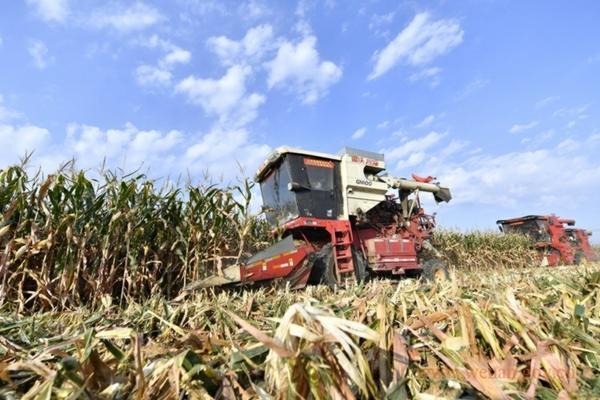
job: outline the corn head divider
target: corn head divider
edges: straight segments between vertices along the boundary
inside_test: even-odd
[[[227,286],[245,284],[270,284],[277,281],[288,284],[293,288],[301,288],[309,284],[342,285],[349,281],[362,281],[372,274],[405,275],[423,273],[430,278],[444,278],[447,274],[446,266],[433,256],[436,252],[428,242],[436,225],[434,216],[425,213],[419,198],[419,193],[431,193],[437,202],[447,202],[452,198],[449,189],[441,186],[433,177],[424,178],[413,175],[411,180],[385,174],[384,155],[345,147],[338,155],[328,154],[281,146],[273,152],[257,171],[255,179],[260,185],[266,219],[273,228],[283,233],[280,241],[253,256],[244,263],[226,268],[221,276],[212,276],[198,283],[195,287]]]

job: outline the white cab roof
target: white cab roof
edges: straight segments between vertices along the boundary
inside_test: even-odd
[[[343,156],[339,155],[331,154],[313,151],[305,150],[304,149],[286,146],[282,146],[273,150],[256,172],[254,180],[259,181],[268,174],[273,165],[277,163],[282,156],[286,154],[297,154],[315,157],[332,160],[340,161]]]

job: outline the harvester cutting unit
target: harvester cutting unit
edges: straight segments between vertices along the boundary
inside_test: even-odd
[[[384,155],[345,147],[340,156],[281,146],[273,152],[257,171],[255,179],[260,185],[266,219],[282,235],[283,239],[247,260],[245,264],[232,266],[224,270],[222,276],[213,276],[200,283],[202,287],[225,285],[270,283],[274,281],[284,282],[294,288],[301,288],[308,284],[342,285],[348,281],[362,281],[370,274],[404,275],[423,272],[429,277],[442,277],[448,274],[442,262],[431,256],[437,253],[428,242],[435,226],[435,217],[424,212],[419,197],[420,192],[432,193],[437,202],[448,202],[451,198],[450,191],[437,183],[433,177],[421,178],[413,175],[412,180],[385,175]],[[425,260],[426,252],[431,259]]]

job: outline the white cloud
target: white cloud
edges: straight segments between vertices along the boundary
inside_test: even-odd
[[[369,30],[375,33],[375,35],[388,38],[389,34],[388,27],[394,19],[395,15],[395,11],[384,14],[373,14],[370,19],[369,25],[368,26]]]
[[[296,7],[295,14],[296,16],[301,17],[305,17],[306,15],[314,5],[313,2],[310,2],[306,0],[299,0]]]
[[[364,136],[366,132],[366,127],[362,127],[358,129],[352,134],[352,139],[356,140]]]
[[[540,145],[546,142],[553,137],[555,133],[553,129],[550,129],[532,137],[526,137],[522,138],[521,143],[523,144],[527,144],[531,147],[535,147]]]
[[[553,113],[553,116],[564,119],[568,119],[566,126],[566,128],[571,129],[581,121],[590,117],[586,112],[590,105],[584,105],[582,106],[567,108],[561,108],[557,110]]]
[[[476,78],[471,81],[455,96],[454,100],[457,101],[463,100],[472,94],[480,90],[485,87],[489,84],[489,80],[480,78]]]
[[[122,128],[104,130],[98,127],[75,124],[69,125],[68,134],[61,154],[72,155],[76,158],[78,166],[84,168],[97,168],[105,159],[109,168],[119,167],[127,172],[142,167],[153,176],[163,177],[190,173],[192,177],[200,178],[207,174],[212,178],[218,180],[231,181],[237,176],[253,174],[254,170],[271,150],[269,146],[252,142],[249,132],[244,129],[225,130],[217,128],[206,134],[185,134],[176,130],[165,132],[153,130],[141,130],[129,122]]]
[[[79,166],[85,168],[96,168],[105,160],[109,165],[131,170],[141,167],[158,166],[165,171],[177,161],[175,154],[170,154],[183,139],[183,134],[175,130],[164,133],[154,130],[141,130],[132,124],[128,123],[122,128],[104,130],[98,127],[78,124],[70,124],[67,130],[67,137],[64,144],[63,154],[70,154],[76,159]]]
[[[408,168],[413,167],[420,164],[421,163],[425,160],[426,154],[425,152],[418,152],[414,153],[411,153],[409,157],[407,159],[401,160],[397,163],[395,168],[400,171],[402,171]]]
[[[535,108],[539,109],[542,108],[543,108],[559,100],[561,98],[558,96],[550,96],[540,100],[535,103]]]
[[[273,38],[273,30],[271,25],[265,24],[250,29],[240,41],[234,41],[224,36],[210,37],[207,41],[207,45],[211,51],[213,51],[224,65],[229,66],[241,63],[255,62],[260,60],[266,52],[274,47]]]
[[[243,18],[248,20],[255,19],[266,16],[272,14],[272,13],[268,6],[264,2],[256,0],[252,0],[241,3],[238,8],[238,14]]]
[[[446,134],[442,132],[442,134],[432,131],[424,137],[407,141],[401,145],[397,147],[385,150],[383,152],[387,160],[394,160],[403,158],[413,153],[425,151],[439,142]]]
[[[575,155],[569,152],[572,148],[563,146],[554,148],[520,152],[515,152],[494,156],[489,155],[473,157],[455,165],[445,165],[439,172],[440,180],[452,188],[457,203],[476,203],[493,205],[502,204],[514,205],[522,202],[539,203],[542,196],[553,195],[575,201],[573,194],[578,192],[583,196],[594,192],[589,187],[597,187],[600,182],[600,164],[592,158],[580,155]]]
[[[177,92],[185,94],[190,102],[200,105],[207,113],[218,116],[220,123],[238,127],[247,124],[256,117],[258,108],[265,100],[265,96],[255,93],[247,95],[246,86],[246,80],[252,71],[251,67],[235,65],[229,68],[224,76],[219,79],[204,79],[190,76],[178,83],[176,87]]]
[[[313,32],[312,28],[310,24],[307,20],[301,19],[294,24],[294,31],[303,37],[313,36]]]
[[[165,85],[171,82],[172,75],[170,71],[162,68],[150,65],[141,65],[136,68],[135,72],[135,76],[136,80],[140,85],[145,86]]]
[[[42,41],[38,40],[31,40],[28,46],[28,51],[33,60],[34,66],[39,69],[44,69],[47,67],[49,60],[48,53],[48,49]]]
[[[385,129],[390,126],[390,121],[388,120],[384,120],[386,121],[383,121],[377,125],[377,129]]]
[[[172,72],[177,64],[188,64],[192,56],[190,52],[175,45],[169,41],[161,39],[156,34],[144,40],[136,42],[143,46],[151,48],[158,48],[166,53],[157,63],[157,65],[152,65],[144,64],[137,67],[134,73],[137,83],[143,86],[165,86],[170,84],[172,79]]]
[[[469,148],[468,143],[455,139],[446,144],[438,137],[411,140],[398,148],[389,150],[385,154],[388,160],[399,159],[395,168],[397,172],[406,172],[405,168],[413,168],[417,171],[436,176],[452,190],[453,198],[450,207],[459,206],[463,204],[476,204],[495,207],[501,206],[524,210],[533,207],[539,209],[564,203],[556,203],[551,199],[569,199],[568,206],[589,202],[595,196],[596,189],[600,184],[600,160],[596,157],[597,147],[600,143],[600,135],[593,134],[584,140],[572,138],[566,139],[555,146],[540,149],[496,154],[485,154],[480,148]],[[460,152],[461,157],[450,157]]]
[[[35,152],[46,147],[49,142],[50,134],[48,130],[43,128],[32,125],[17,126],[7,125],[0,125],[0,165],[3,166],[18,162],[26,153]]]
[[[385,14],[373,14],[371,17],[369,24],[369,29],[372,30],[376,30],[382,26],[390,23],[394,20],[395,12],[393,11]]]
[[[521,124],[514,124],[509,130],[509,132],[514,134],[521,133],[523,132],[531,129],[538,125],[538,121],[532,121],[527,123]]]
[[[23,115],[22,114],[14,110],[8,108],[3,105],[4,101],[4,97],[0,94],[0,122],[8,121],[19,118]]]
[[[579,149],[581,145],[581,143],[571,138],[569,138],[560,142],[556,147],[557,150],[567,151],[571,151],[571,152]]]
[[[205,17],[210,16],[213,14],[217,14],[220,16],[229,16],[230,14],[228,6],[225,2],[218,0],[184,0],[180,2],[185,8],[186,12],[182,13],[180,17],[185,21],[190,21],[194,16]],[[194,14],[191,16],[188,14]]]
[[[68,0],[26,0],[27,4],[35,9],[35,11],[44,21],[49,22],[64,22],[69,14]]]
[[[91,26],[99,29],[106,28],[110,28],[120,32],[127,32],[143,30],[162,21],[165,17],[154,7],[147,5],[140,1],[136,2],[127,6],[120,4],[114,4],[98,10],[91,15],[89,22]]]
[[[374,53],[375,65],[368,79],[376,79],[387,72],[402,61],[413,66],[423,65],[448,52],[462,42],[464,33],[458,21],[451,19],[432,20],[428,13],[419,13],[413,19],[385,48]]]
[[[588,109],[590,105],[583,105],[575,107],[567,108],[561,108],[556,110],[553,114],[554,117],[565,118],[571,118],[584,119],[588,117],[585,113]]]
[[[417,124],[416,123],[415,128],[425,128],[429,126],[434,122],[435,118],[435,116],[431,114],[431,115],[426,116],[424,119]]]
[[[229,183],[238,177],[251,175],[271,150],[269,146],[254,141],[246,128],[228,128],[218,125],[206,133],[184,133],[177,130],[163,131],[148,129],[140,129],[131,123],[126,123],[123,127],[106,129],[86,124],[72,123],[66,127],[66,135],[59,133],[52,133],[47,129],[29,124],[20,125],[0,124],[0,169],[8,165],[16,163],[26,154],[33,152],[29,165],[35,171],[39,166],[47,173],[53,172],[60,166],[71,159],[75,159],[77,168],[96,170],[104,165],[111,169],[119,168],[126,172],[131,172],[140,168],[155,178],[173,177],[179,175],[188,175],[195,179],[204,179],[207,172],[210,178]]]
[[[207,173],[214,178],[227,180],[239,176],[252,176],[255,170],[270,152],[271,148],[264,144],[255,143],[251,141],[249,132],[243,128],[229,130],[216,127],[210,132],[190,142],[188,149],[185,154],[184,161],[189,171],[194,174],[202,174]]]
[[[441,155],[443,159],[445,159],[450,156],[459,152],[467,147],[469,143],[466,141],[459,140],[457,139],[453,139],[450,143],[441,150],[440,155]]]
[[[221,79],[202,79],[191,76],[180,82],[177,86],[177,91],[187,94],[191,102],[201,105],[208,113],[223,114],[227,114],[238,103],[245,93],[245,80],[252,68],[245,66],[232,66]]]
[[[429,82],[430,87],[434,87],[438,86],[441,80],[440,76],[442,69],[438,67],[430,67],[417,72],[410,75],[409,80],[411,82],[416,82],[421,80],[425,80]]]
[[[160,63],[167,67],[171,67],[177,64],[186,64],[190,61],[191,57],[191,53],[189,51],[179,48],[173,48],[170,52],[166,54]]]
[[[288,87],[297,92],[304,104],[312,104],[328,93],[329,88],[341,78],[343,70],[331,61],[321,61],[319,54],[315,47],[317,41],[315,36],[307,36],[300,42],[296,44],[286,41],[280,46],[274,59],[265,64],[269,72],[268,81],[269,88],[280,87]]]

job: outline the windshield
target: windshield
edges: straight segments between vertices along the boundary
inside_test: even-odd
[[[533,241],[538,242],[543,242],[550,241],[551,238],[546,225],[545,221],[533,220],[517,223],[507,224],[503,224],[503,231],[506,233],[510,233],[521,234],[529,236]]]
[[[274,226],[294,218],[298,216],[298,210],[294,193],[289,190],[288,185],[291,182],[288,163],[284,163],[278,167],[266,178],[260,184],[261,192],[263,201],[263,205],[266,213],[267,221]]]
[[[307,158],[304,158],[304,162],[309,183],[312,190],[329,191],[333,190],[333,186],[334,176],[333,172],[334,166],[333,162],[329,161],[319,160]]]

